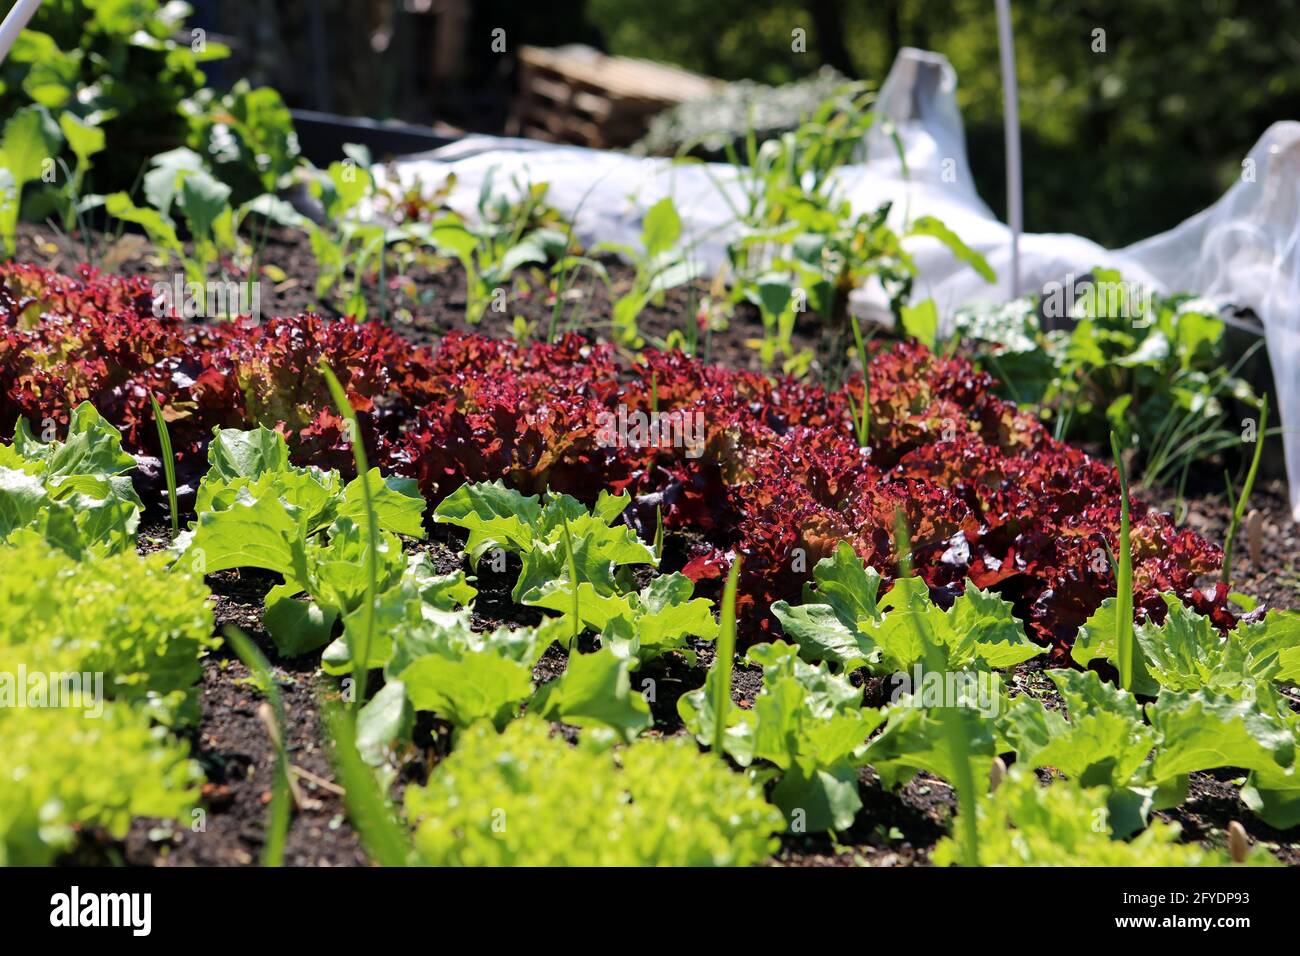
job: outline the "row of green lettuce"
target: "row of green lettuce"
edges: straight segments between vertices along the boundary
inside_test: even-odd
[[[992,864],[1222,864],[1227,855],[1178,842],[1177,830],[1152,816],[1185,801],[1191,772],[1239,768],[1245,804],[1265,822],[1282,829],[1300,824],[1299,718],[1286,695],[1300,677],[1300,616],[1273,611],[1225,635],[1172,599],[1165,623],[1136,625],[1139,665],[1131,694],[1082,670],[1049,670],[1063,707],[1010,691],[1000,672],[1041,654],[1003,599],[973,587],[942,610],[919,579],[903,576],[882,597],[880,576],[844,545],[818,564],[800,605],[774,605],[787,639],[750,647],[745,660],[763,670],[763,689],[742,706],[728,694],[732,657],[725,653],[675,707],[691,736],[662,740],[651,732],[653,681],[633,682],[644,665],[668,653],[694,659],[692,644],[720,637],[713,606],[680,574],[656,575],[659,551],[618,520],[629,500],[603,493],[590,509],[568,496],[525,497],[495,482],[464,486],[437,506],[431,519],[462,529],[470,568],[514,554],[520,568],[511,599],[546,614],[540,626],[476,630],[472,614],[477,590],[463,569],[440,574],[416,542],[425,537],[425,503],[411,483],[372,471],[347,483],[335,472],[291,465],[283,438],[267,429],[217,431],[196,499],[196,517],[163,554],[135,554],[140,508],[116,431],[85,404],[74,414],[66,441],[38,442],[20,422],[12,445],[0,447],[0,536],[4,550],[0,672],[103,672],[108,702],[103,719],[55,708],[0,708],[5,731],[0,827],[7,862],[46,862],[71,846],[77,830],[97,826],[120,838],[133,816],[179,816],[193,808],[199,775],[174,733],[193,723],[201,655],[215,643],[203,574],[258,567],[284,579],[266,594],[265,629],[283,657],[321,651],[321,667],[355,697],[360,673],[381,672],[383,687],[359,705],[355,746],[385,791],[411,756],[416,714],[429,713],[452,727],[452,750],[422,786],[407,787],[402,814],[414,833],[405,858],[434,864],[749,864],[771,856],[781,834],[847,830],[859,819],[859,772],[869,764],[890,789],[926,771],[959,788],[957,826],[934,850],[935,861]],[[849,675],[863,667],[872,675],[963,675],[946,701],[929,699],[923,680],[882,707],[867,707]],[[1114,660],[1115,604],[1108,601],[1081,629],[1073,654],[1079,665]],[[533,668],[555,643],[568,652],[562,676],[537,685]],[[576,747],[552,731],[556,723],[578,729]],[[1045,787],[1032,770],[1056,771]],[[1260,848],[1247,861],[1273,862]]]
[[[0,733],[0,864],[41,866],[74,849],[80,833],[102,833],[120,840],[136,817],[176,818],[188,824],[199,800],[202,775],[180,735],[197,722],[200,657],[216,644],[208,589],[200,576],[172,569],[166,554],[137,555],[134,539],[142,508],[128,476],[136,461],[122,450],[118,432],[86,404],[74,411],[66,441],[38,441],[21,422],[12,444],[0,448]]]
[[[1295,746],[1300,721],[1277,688],[1300,680],[1300,617],[1274,611],[1222,637],[1210,622],[1171,600],[1166,623],[1135,628],[1142,656],[1135,689],[1148,704],[1084,671],[1052,671],[1070,720],[1031,697],[1009,697],[997,672],[1040,655],[1005,600],[970,586],[948,611],[935,606],[920,579],[903,578],[879,601],[880,577],[844,545],[817,566],[803,604],[773,608],[793,644],[780,641],[751,648],[747,659],[764,670],[764,687],[750,707],[728,705],[722,748],[781,812],[783,821],[807,832],[848,829],[859,811],[858,770],[870,763],[888,787],[900,786],[921,770],[955,781],[954,746],[966,754],[975,780],[988,780],[995,759],[1013,754],[1021,768],[1051,767],[1066,775],[1054,786],[1097,787],[1108,814],[1107,835],[1171,832],[1151,824],[1152,813],[1183,802],[1190,773],[1234,766],[1250,772],[1242,796],[1265,821],[1284,828],[1300,822]],[[364,589],[355,523],[360,497],[331,474],[290,465],[280,436],[263,431],[218,433],[192,530],[176,542],[180,560],[201,556],[208,569],[250,565],[279,573],[288,583],[268,594],[267,627],[284,654],[324,647],[322,667],[339,677],[357,672],[356,648],[370,645],[361,669],[382,671],[386,683],[361,711],[358,733],[365,760],[392,776],[419,711],[451,723],[458,737],[448,768],[462,758],[462,736],[482,723],[506,732],[522,714],[579,727],[586,747],[633,741],[653,725],[646,697],[633,689],[633,672],[667,652],[694,658],[687,639],[713,640],[718,632],[711,603],[692,596],[692,583],[680,574],[644,576],[659,564],[657,550],[617,520],[630,501],[603,493],[590,509],[567,495],[524,496],[496,482],[463,486],[436,507],[432,520],[462,529],[471,570],[488,556],[516,555],[520,566],[511,596],[516,603],[550,612],[540,626],[480,632],[472,627],[473,586],[462,570],[434,575],[426,554],[404,555],[398,535],[423,538],[422,502],[409,483],[370,473],[371,498],[383,532],[374,641],[362,641]],[[884,708],[867,708],[847,675],[862,666],[879,675],[911,674],[919,666],[945,673],[984,674],[993,699],[955,710],[965,742],[954,743],[935,709],[903,695]],[[451,860],[512,859],[493,832],[491,814],[480,816],[481,833],[462,812],[467,805],[450,795],[443,816],[413,797],[421,833],[480,833],[501,857],[457,840],[439,845],[465,850]],[[717,729],[717,685],[727,671],[715,665],[702,687],[680,698],[678,714],[701,744],[712,745]],[[1079,664],[1113,658],[1114,602],[1107,602],[1082,629],[1074,653]],[[543,653],[556,641],[569,648],[564,676],[536,688],[532,671]],[[328,584],[328,568],[349,573],[350,587]],[[579,636],[598,635],[595,651],[581,652]],[[526,799],[537,798],[541,780],[529,782]],[[571,841],[554,839],[549,852],[561,853]]]

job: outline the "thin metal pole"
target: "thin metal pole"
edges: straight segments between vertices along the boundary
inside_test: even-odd
[[[18,0],[0,25],[0,64],[4,61],[21,31],[25,28],[40,5],[41,0]]]
[[[1008,223],[1012,232],[1011,261],[1011,298],[1020,295],[1019,243],[1023,227],[1022,180],[1018,109],[1018,95],[1011,13],[1009,0],[996,0],[1004,107],[1004,131],[1006,158],[1006,185],[1008,200]]]

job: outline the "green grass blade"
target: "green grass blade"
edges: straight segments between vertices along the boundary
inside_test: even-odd
[[[854,428],[854,434],[860,448],[863,445],[857,405],[850,392],[846,388],[844,393],[849,407],[850,416],[852,420]]]
[[[583,629],[581,622],[580,611],[579,581],[575,561],[573,540],[566,514],[563,514],[563,521],[566,549],[566,564],[572,590],[572,605],[573,629],[572,638],[575,645]]]
[[[664,536],[664,528],[662,510],[662,505],[656,505],[656,525],[653,546],[653,552],[657,563],[662,560]]]
[[[743,558],[738,553],[729,571],[722,597],[719,634],[715,646],[715,675],[713,708],[715,717],[713,751],[721,756],[725,753],[723,747],[728,714],[731,702],[731,684],[736,643],[736,622],[735,607],[738,579]]]
[[[354,714],[364,704],[367,670],[374,633],[374,609],[377,596],[377,556],[379,545],[378,524],[371,491],[367,478],[369,469],[357,417],[338,379],[322,357],[319,367],[340,415],[347,421],[350,440],[367,518],[368,545],[366,555],[367,584],[364,604],[362,648],[359,656],[349,640],[349,649],[352,659],[354,685],[353,706]]]
[[[179,522],[174,455],[167,426],[160,406],[156,398],[151,394],[150,399],[158,437],[168,492],[171,529],[173,536],[179,532]]]
[[[337,780],[344,790],[343,798],[349,817],[369,857],[383,867],[402,867],[410,865],[415,858],[414,848],[402,824],[396,819],[389,801],[381,790],[371,769],[362,761],[356,746],[355,724],[352,715],[335,700],[321,700],[321,709],[328,736],[328,752]]]
[[[866,352],[858,318],[850,312],[850,319],[856,348],[863,375],[863,397],[858,434],[860,447],[866,447],[869,442],[871,417],[870,398],[870,371],[868,357]]]
[[[1256,444],[1245,482],[1233,508],[1232,514],[1224,545],[1224,555],[1221,573],[1221,581],[1226,584],[1230,582],[1234,540],[1245,511],[1257,477],[1263,449],[1266,440],[1269,411],[1269,400],[1266,392],[1261,398],[1259,427],[1256,432]]]

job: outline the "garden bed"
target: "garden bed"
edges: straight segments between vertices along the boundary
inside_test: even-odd
[[[157,820],[138,820],[124,844],[99,837],[72,855],[77,862],[119,859],[134,865],[250,865],[256,862],[262,844],[275,755],[255,708],[260,697],[250,684],[247,668],[231,653],[223,650],[205,660],[202,688],[202,719],[193,737],[194,750],[210,782],[208,829],[200,834]],[[907,866],[927,863],[929,850],[946,833],[956,806],[950,785],[926,773],[894,792],[884,788],[869,767],[860,771],[863,809],[855,826],[832,842],[824,836],[787,837],[772,863],[796,866]],[[260,623],[264,593],[273,583],[268,576],[226,572],[211,579],[218,630],[231,623],[244,629],[270,659],[285,696],[292,763],[327,781],[333,780],[319,718],[317,696],[327,688],[313,657],[281,659]],[[1253,840],[1267,843],[1280,860],[1300,866],[1300,828],[1280,832],[1255,819],[1229,782],[1241,772],[1193,773],[1189,801],[1164,818],[1181,824],[1187,837],[1207,847],[1223,847],[1228,823],[1239,821]],[[366,862],[338,795],[304,777],[298,781],[307,798],[289,829],[287,864],[352,867]],[[1251,572],[1241,586],[1279,608],[1300,609],[1300,574],[1272,575],[1265,567],[1288,567],[1297,551],[1285,533],[1267,538],[1267,565]],[[513,573],[495,575],[489,570],[480,576],[474,625],[485,631],[501,625],[535,624],[540,615],[509,602]],[[1017,692],[1030,694],[1060,707],[1060,696],[1037,661],[1018,666],[1012,680]],[[698,665],[670,662],[662,674],[682,689],[701,685],[712,658],[712,647],[697,641]],[[656,722],[651,734],[686,734],[675,709],[677,695],[665,696],[651,708]],[[762,673],[751,667],[738,670],[733,678],[733,701],[749,706],[762,682]],[[1192,515],[1210,527],[1226,527],[1228,512],[1225,500],[1204,499],[1191,503]],[[431,758],[448,750],[446,724],[429,724],[414,745]],[[1274,490],[1260,495],[1260,504],[1277,527],[1289,528],[1285,496]],[[442,571],[460,566],[459,545],[453,539],[427,545]],[[865,704],[879,706],[887,702],[888,691],[881,678],[863,679]],[[540,661],[534,675],[540,681],[555,679],[564,670],[562,653]],[[166,528],[157,526],[141,537],[162,536]],[[428,772],[431,760],[426,759],[413,774]],[[681,569],[665,563],[665,572]]]
[[[443,263],[409,275],[415,298],[395,290],[389,325],[420,350],[453,334],[450,355],[383,344],[391,378],[371,396],[355,379],[353,397],[368,400],[369,444],[385,471],[405,469],[436,505],[460,482],[505,477],[527,494],[548,486],[590,501],[612,479],[633,491],[632,526],[646,539],[653,534],[654,501],[665,505],[667,533],[659,574],[689,571],[699,597],[720,601],[728,547],[745,551],[749,578],[742,576],[742,645],[784,636],[765,606],[777,598],[796,601],[807,572],[786,580],[761,550],[817,541],[825,557],[839,536],[825,483],[847,495],[862,482],[884,494],[894,484],[838,446],[849,438],[842,397],[790,382],[769,393],[759,380],[660,356],[653,381],[628,361],[570,341],[536,355],[464,337],[464,277],[457,265]],[[871,393],[886,468],[901,468],[928,507],[908,514],[917,533],[916,558],[934,593],[950,603],[962,578],[946,570],[943,547],[954,532],[965,533],[972,552],[960,570],[983,573],[995,589],[1008,544],[983,526],[998,507],[1030,507],[1032,491],[1017,505],[997,505],[974,490],[948,494],[966,475],[928,433],[956,414],[971,431],[965,457],[1059,497],[1059,529],[1090,520],[1109,538],[1118,518],[1113,471],[1039,435],[962,363],[940,363],[903,347],[904,368],[879,351],[871,388],[904,390],[902,405]],[[540,473],[518,460],[497,467],[476,458],[438,458],[441,441],[492,443],[478,423],[419,415],[446,398],[440,376],[452,376],[463,390],[517,384],[527,396],[553,375],[557,398],[645,401],[653,383],[656,402],[694,401],[731,418],[711,435],[756,433],[748,467],[774,483],[750,506],[736,488],[690,487],[709,478],[675,453],[654,466],[682,470],[662,486],[631,457],[577,454]],[[137,819],[125,839],[85,832],[67,861],[243,865],[258,861],[274,784],[275,753],[257,711],[261,698],[246,666],[227,648],[205,657],[199,689],[200,721],[186,736],[205,774],[206,827],[198,831],[157,819]],[[271,662],[284,699],[288,756],[302,797],[289,828],[284,862],[301,865],[354,865],[367,862],[338,791],[318,710],[320,697],[337,693],[334,682],[318,672],[319,653],[283,656],[262,623],[263,605],[276,575],[248,569],[209,573],[216,636],[232,624],[248,633]],[[951,827],[957,804],[951,785],[927,771],[894,788],[865,765],[858,772],[860,808],[851,826],[835,834],[784,835],[770,862],[791,865],[922,865]],[[1134,508],[1159,550],[1141,603],[1151,612],[1159,589],[1172,587],[1206,613],[1227,614],[1224,596],[1200,593],[1214,579],[1209,564],[1232,513],[1223,495],[1186,499],[1188,535],[1154,509],[1173,510],[1175,499],[1154,494]],[[1300,828],[1276,831],[1250,813],[1233,782],[1246,772],[1223,768],[1190,774],[1187,800],[1155,816],[1183,825],[1183,839],[1221,850],[1234,820],[1283,863],[1300,863]],[[1103,595],[1100,589],[1077,607],[1052,603],[1052,586],[1040,584],[1005,591],[1027,621],[1029,608],[1045,653],[1006,670],[1010,696],[1029,695],[1060,711],[1064,700],[1044,670],[1069,663],[1067,640]],[[1300,609],[1296,534],[1281,489],[1260,487],[1251,500],[1271,527],[1257,565],[1241,540],[1234,587],[1278,609]],[[712,642],[689,639],[696,661],[671,653],[645,663],[636,676],[654,678],[664,690],[650,706],[649,736],[690,736],[677,705],[684,692],[703,686],[713,661]],[[509,596],[520,567],[513,557],[503,572],[480,566],[472,618],[475,631],[539,625],[543,612],[517,604]],[[285,271],[263,313],[292,314],[312,304],[313,262],[302,241],[285,236],[268,245],[267,257]],[[391,792],[399,803],[407,785],[422,783],[450,750],[451,725],[422,714]],[[347,469],[346,443],[314,416],[328,408],[308,394],[303,430],[287,429],[296,459]],[[752,370],[756,360],[746,340],[762,333],[754,314],[741,306],[712,337],[710,358],[719,369]],[[700,281],[674,290],[640,316],[643,332],[663,336],[689,322],[710,288]],[[463,568],[464,534],[435,523],[426,541],[403,540],[408,554],[426,554],[439,574]],[[23,227],[18,255],[71,274],[78,252],[46,229]],[[156,470],[141,481],[146,504],[140,551],[154,550],[167,539],[164,485]],[[321,353],[355,371],[380,340],[305,342],[305,358]],[[847,526],[859,552],[892,566],[885,517],[852,511],[854,521],[874,521],[876,536]],[[740,662],[731,677],[732,701],[749,710],[763,689],[762,669]],[[523,287],[512,300],[512,312],[544,326],[553,314],[543,292]],[[851,676],[869,709],[890,703],[885,679],[858,668]],[[201,435],[174,423],[183,473],[196,479]],[[544,684],[563,675],[566,656],[554,644],[533,667],[534,680]],[[116,264],[124,275],[154,276],[158,266],[140,247]],[[795,508],[821,531],[781,539],[780,517]],[[605,315],[612,299],[603,285],[579,289],[587,315]],[[511,322],[490,312],[472,332],[509,337]],[[432,445],[400,445],[399,436],[414,427],[435,429]],[[1072,480],[1089,474],[1082,500],[1052,482],[1065,469]],[[255,417],[251,409],[212,409],[214,424]],[[265,338],[231,345],[231,355],[246,356],[269,347]],[[149,429],[138,427],[136,451],[157,454]],[[633,282],[632,273],[610,263],[613,287]],[[977,527],[963,522],[961,508],[984,509]],[[130,409],[139,401],[115,385],[111,392]],[[1087,570],[1063,557],[1070,581]],[[1025,449],[1054,457],[1044,470]],[[578,730],[557,720],[553,729],[571,738]],[[448,479],[415,452],[423,446]],[[598,645],[589,634],[579,648],[590,653]],[[1184,566],[1170,555],[1201,554]],[[95,395],[106,408],[114,403],[106,390]],[[918,381],[934,392],[912,393]],[[1060,608],[1070,623],[1056,626]]]

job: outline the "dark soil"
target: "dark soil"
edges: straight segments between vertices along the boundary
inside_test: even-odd
[[[532,338],[545,338],[555,315],[554,300],[539,270],[516,275],[506,297],[508,311],[498,313],[489,308],[477,326],[465,322],[466,275],[458,264],[426,253],[412,255],[404,265],[393,264],[383,287],[373,278],[365,284],[371,318],[383,317],[408,339],[419,344],[433,344],[450,330],[473,331],[502,338],[513,338],[517,316],[529,324]],[[730,308],[704,279],[666,291],[662,302],[649,304],[639,318],[640,333],[654,345],[676,330],[685,334],[707,302],[715,330],[697,335],[699,357],[730,367],[761,370],[757,351],[748,343],[763,336],[757,310],[746,304]],[[260,296],[262,316],[293,315],[308,311],[341,317],[339,302],[315,298],[316,264],[306,237],[291,230],[269,230],[259,258],[285,272],[285,279],[274,281],[263,273]],[[584,271],[568,283],[556,327],[558,331],[576,331],[607,340],[611,303],[633,286],[635,271],[613,257],[600,257],[609,275],[609,285]],[[128,233],[121,237],[92,233],[90,261],[111,271],[170,283],[177,267],[157,258],[140,236]],[[19,224],[16,258],[68,272],[88,259],[86,244],[41,226]],[[818,349],[818,327],[809,321],[797,327],[792,341],[796,349]]]
[[[1227,827],[1234,820],[1241,823],[1252,843],[1262,843],[1281,861],[1291,866],[1300,865],[1300,827],[1280,832],[1256,819],[1242,803],[1238,795],[1239,782],[1247,775],[1245,771],[1224,768],[1208,773],[1191,774],[1188,798],[1181,806],[1168,811],[1157,812],[1156,816],[1181,827],[1184,838],[1196,841],[1208,847],[1224,848],[1227,844]]]
[[[71,861],[167,865],[248,865],[259,861],[275,760],[266,728],[257,714],[262,699],[239,660],[224,648],[205,659],[201,686],[202,719],[191,735],[192,748],[207,777],[203,826],[188,829],[166,821],[138,820],[122,844],[90,833]],[[324,748],[318,702],[322,694],[338,693],[333,681],[319,673],[315,654],[289,661],[279,657],[261,625],[262,599],[274,576],[251,572],[210,575],[217,631],[232,623],[248,633],[270,660],[284,699],[290,756],[303,800],[292,817],[285,862],[292,865],[365,865],[365,856],[346,817]],[[895,792],[886,791],[869,767],[859,775],[863,808],[851,830],[835,835],[786,835],[771,864],[793,866],[924,865],[956,808],[952,787],[924,773]],[[385,297],[372,284],[366,294],[376,315],[382,297],[389,322],[415,342],[433,342],[451,329],[464,329],[465,281],[459,265],[417,258],[389,286]],[[1244,529],[1238,540],[1234,588],[1278,608],[1300,609],[1300,533],[1291,518],[1282,487],[1258,487],[1250,503],[1266,520],[1260,553],[1252,558]],[[1300,828],[1278,833],[1252,817],[1231,781],[1244,774],[1232,771],[1193,775],[1187,804],[1159,816],[1182,825],[1185,838],[1221,848],[1227,825],[1235,819],[1284,862],[1300,865]],[[281,281],[263,280],[263,314],[338,313],[313,297],[315,262],[303,237],[279,233],[270,235],[260,257],[285,271]],[[653,680],[653,735],[686,734],[676,710],[679,696],[701,686],[713,655],[712,644],[694,641],[695,663],[676,653],[646,665],[634,675],[634,686]],[[511,556],[503,573],[480,566],[473,620],[475,628],[535,625],[542,615],[509,599],[520,564]],[[762,336],[754,309],[719,310],[716,331],[701,338],[700,355],[730,367],[757,369],[756,351],[745,341]],[[540,274],[515,283],[505,315],[489,311],[477,331],[510,337],[516,315],[535,325],[533,335],[544,334],[554,310]],[[692,321],[711,294],[705,282],[669,291],[661,305],[651,305],[641,317],[642,332],[653,342]],[[42,227],[19,226],[17,258],[68,271],[87,258],[84,245]],[[130,234],[120,239],[98,235],[93,245],[95,264],[169,280],[174,268],[153,258],[147,245]],[[613,296],[604,285],[586,277],[564,296],[564,327],[599,336]],[[415,746],[395,789],[422,779],[447,750],[448,727],[424,714],[416,725]],[[1186,499],[1185,523],[1212,541],[1222,542],[1231,514],[1223,495],[1204,494]],[[1040,661],[1030,661],[1006,675],[1011,693],[1030,693],[1055,708],[1063,706]],[[409,549],[427,551],[440,572],[461,566],[460,541],[444,528],[435,528],[429,541],[408,544]],[[732,697],[741,707],[751,706],[762,685],[761,669],[738,661],[733,678]],[[533,676],[540,684],[562,675],[567,655],[555,644],[540,659]],[[884,679],[855,677],[869,706],[884,704],[889,692]],[[672,537],[666,542],[665,571],[680,567],[690,541]],[[632,271],[619,263],[608,263],[614,298],[631,284]],[[796,346],[813,348],[819,343],[816,329],[798,329]],[[151,550],[165,530],[159,525],[142,534],[142,549]],[[1145,499],[1163,510],[1175,511],[1178,501],[1149,493]],[[699,593],[717,599],[716,588],[702,585]],[[556,731],[572,738],[574,729],[556,725]]]
[[[225,645],[205,659],[200,687],[201,720],[189,736],[193,755],[198,760],[208,781],[203,790],[205,814],[188,829],[153,820],[136,820],[126,840],[123,855],[128,863],[144,865],[248,865],[260,860],[274,779],[275,755],[268,728],[258,714],[264,699],[241,660]],[[284,730],[290,765],[300,799],[293,814],[285,846],[284,865],[305,866],[366,865],[366,859],[347,817],[324,746],[318,701],[321,694],[337,694],[337,688],[319,670],[315,654],[292,659],[281,658],[261,624],[264,595],[278,580],[278,575],[252,570],[209,574],[216,633],[221,634],[227,626],[237,627],[250,637],[268,659],[282,699],[285,716]],[[151,550],[166,537],[166,529],[159,525],[141,533],[142,550]]]
[[[1258,538],[1258,554],[1253,554],[1246,520],[1238,530],[1234,547],[1232,589],[1259,600],[1266,607],[1293,610],[1300,609],[1300,526],[1294,521],[1284,485],[1279,482],[1254,487],[1246,512],[1258,511],[1264,524]],[[1210,541],[1220,544],[1224,542],[1232,515],[1223,493],[1189,497],[1183,502],[1186,512],[1181,522]],[[1179,504],[1173,497],[1152,495],[1147,499],[1159,508],[1181,517]]]

